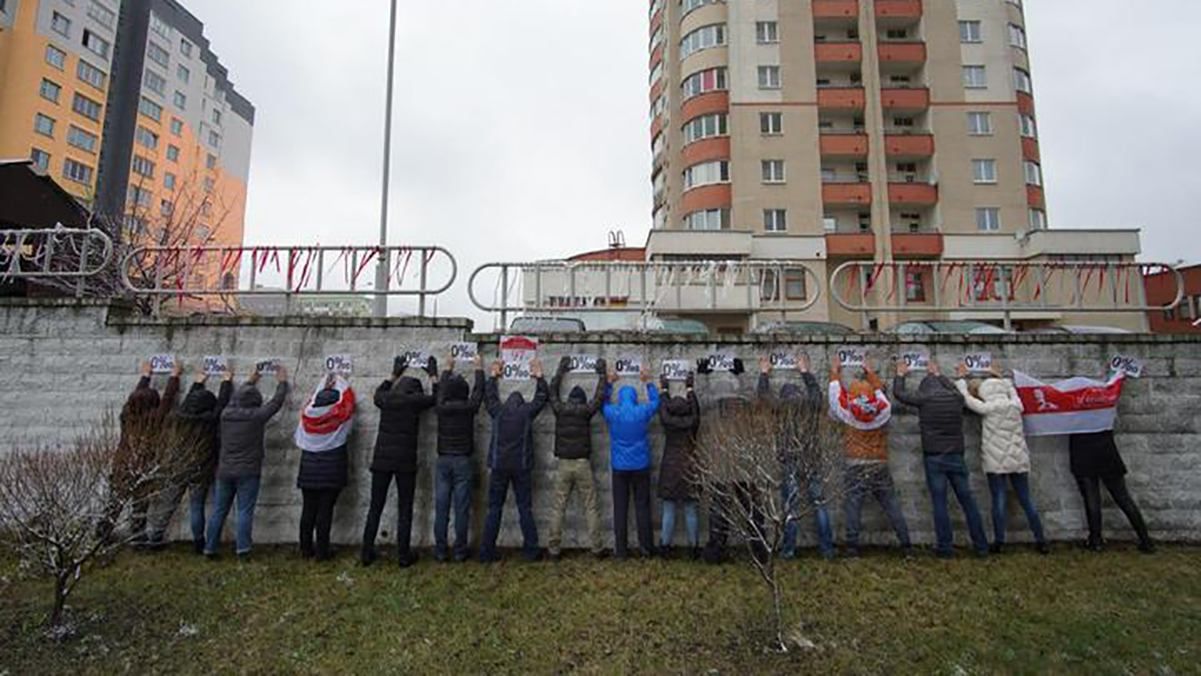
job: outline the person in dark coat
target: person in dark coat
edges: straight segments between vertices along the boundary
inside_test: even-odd
[[[348,445],[356,403],[354,390],[343,377],[331,374],[314,394],[303,410],[293,439],[302,452],[296,487],[302,491],[302,507],[300,523],[299,544],[302,557],[324,561],[331,558],[330,537],[334,510],[338,497],[348,483]]]
[[[592,420],[604,405],[605,379],[607,364],[603,358],[596,361],[596,371],[599,375],[591,401],[583,388],[579,386],[572,387],[565,402],[561,396],[562,382],[570,370],[571,357],[563,357],[550,386],[550,405],[555,416],[555,486],[548,541],[548,552],[553,561],[561,556],[562,526],[570,496],[573,490],[577,490],[583,499],[589,539],[593,555],[599,558],[607,554],[601,530],[598,492],[594,481],[591,461],[592,447]]]
[[[435,410],[438,422],[437,437],[438,455],[435,479],[435,559],[440,562],[448,561],[448,531],[452,499],[455,516],[455,539],[453,555],[455,561],[461,562],[469,559],[468,542],[468,530],[474,474],[472,456],[474,452],[475,418],[483,399],[484,377],[481,359],[477,356],[474,361],[475,372],[473,388],[462,376],[453,373],[455,363],[452,355],[448,361],[437,388]]]
[[[426,394],[420,379],[403,375],[408,367],[407,359],[402,356],[395,359],[392,378],[384,381],[375,392],[374,403],[380,410],[380,419],[373,461],[370,469],[372,476],[371,502],[364,529],[361,562],[366,566],[374,562],[377,556],[374,544],[391,483],[395,481],[397,488],[397,528],[396,532],[399,566],[410,567],[416,560],[410,544],[418,462],[418,450],[420,423],[423,412],[433,407],[436,401],[437,383],[433,384],[434,394]],[[430,356],[425,369],[433,383],[438,375],[437,361]]]
[[[989,546],[981,515],[970,486],[969,476],[964,457],[963,411],[966,404],[964,398],[953,381],[942,375],[938,364],[930,360],[928,374],[915,393],[906,388],[906,378],[910,367],[903,361],[897,361],[893,393],[896,400],[918,411],[926,478],[932,501],[937,544],[935,553],[944,559],[953,556],[953,531],[947,506],[948,484],[954,492],[964,512],[972,542],[977,555],[983,557],[989,554]]]
[[[792,383],[783,384],[777,395],[772,389],[770,380],[772,368],[769,358],[760,358],[760,374],[757,389],[758,396],[774,406],[777,415],[784,416],[787,423],[802,426],[795,432],[779,442],[778,455],[783,473],[781,484],[781,500],[789,516],[784,532],[780,555],[785,559],[795,559],[799,527],[796,518],[799,512],[802,489],[814,512],[819,551],[822,557],[828,560],[834,557],[833,527],[825,499],[824,482],[831,468],[825,466],[826,460],[818,448],[818,427],[822,409],[823,392],[816,378],[810,371],[808,357],[801,354],[797,360],[804,390]],[[804,447],[794,447],[799,441]]]
[[[481,546],[480,561],[487,564],[499,560],[496,548],[502,514],[509,487],[513,487],[523,538],[523,557],[530,562],[541,558],[532,504],[533,486],[532,474],[534,462],[533,431],[534,421],[548,400],[548,391],[540,361],[536,359],[531,363],[531,376],[536,382],[533,401],[527,402],[520,392],[513,392],[501,403],[499,391],[499,380],[504,367],[500,361],[495,362],[485,389],[485,405],[493,421],[487,461],[489,470],[488,509]]]
[[[168,421],[175,431],[175,442],[183,447],[176,450],[185,455],[187,464],[195,468],[184,481],[173,482],[160,497],[160,503],[150,523],[150,545],[154,548],[165,547],[165,532],[186,488],[189,496],[189,514],[194,551],[201,555],[205,546],[206,503],[212,489],[219,451],[219,417],[229,402],[233,391],[232,374],[228,369],[223,372],[218,394],[214,395],[206,386],[208,376],[203,369],[197,369],[192,386]]]
[[[1116,444],[1114,433],[1110,430],[1087,434],[1074,434],[1069,437],[1070,468],[1083,498],[1089,531],[1086,548],[1098,552],[1103,550],[1101,498],[1100,487],[1102,483],[1115,502],[1128,519],[1139,540],[1139,550],[1145,553],[1151,553],[1155,550],[1142,514],[1128,490],[1125,479],[1127,471]]]
[[[639,544],[643,557],[650,557],[655,555],[651,517],[650,487],[652,462],[648,432],[648,427],[658,411],[660,403],[658,390],[652,382],[650,371],[644,366],[640,374],[640,380],[646,386],[647,402],[639,403],[637,390],[631,386],[624,386],[618,392],[618,402],[610,402],[613,386],[619,378],[615,371],[609,370],[602,411],[609,430],[613,505],[614,550],[617,559],[626,559],[628,551],[628,512],[631,496],[634,502]]]
[[[277,386],[273,397],[265,403],[257,384],[261,378],[261,373],[253,372],[245,384],[235,389],[231,402],[220,415],[220,451],[215,482],[215,509],[209,520],[206,534],[205,557],[215,558],[225,521],[236,497],[237,501],[236,552],[240,558],[247,558],[251,552],[253,519],[261,480],[262,465],[265,454],[265,429],[269,420],[277,414],[285,402],[289,389],[287,369],[281,364],[276,371]]]
[[[658,415],[666,438],[659,472],[658,495],[661,500],[660,554],[666,558],[670,555],[675,528],[676,511],[683,511],[689,550],[694,561],[700,557],[700,541],[698,503],[700,495],[695,476],[696,468],[697,436],[700,426],[700,406],[694,390],[694,372],[689,372],[685,381],[685,396],[662,397]],[[660,387],[664,394],[669,393],[669,381],[663,376]]]
[[[141,365],[141,374],[135,389],[128,397],[119,415],[120,434],[110,479],[110,499],[103,518],[97,530],[102,539],[110,538],[126,505],[130,506],[130,542],[137,546],[144,546],[147,542],[147,516],[153,491],[161,477],[150,476],[156,459],[164,450],[159,447],[164,441],[164,426],[166,417],[175,403],[180,387],[181,362],[176,363],[161,395],[151,385],[152,368],[148,361]]]

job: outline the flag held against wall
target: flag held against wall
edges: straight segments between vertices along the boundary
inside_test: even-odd
[[[1112,430],[1115,424],[1117,408],[1125,378],[1124,374],[1116,374],[1107,381],[1078,377],[1047,384],[1021,372],[1014,372],[1014,382],[1024,409],[1024,425],[1027,436],[1050,436],[1100,432]]]

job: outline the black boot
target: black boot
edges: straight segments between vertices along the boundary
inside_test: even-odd
[[[367,546],[363,546],[360,553],[360,562],[363,567],[369,567],[377,560],[378,555],[374,547]]]

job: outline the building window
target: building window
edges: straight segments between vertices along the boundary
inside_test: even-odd
[[[778,23],[775,21],[760,21],[756,23],[756,30],[757,42],[760,44],[771,44],[779,42],[778,31]]]
[[[70,37],[71,21],[63,15],[56,11],[52,15],[51,28],[53,31],[65,37]]]
[[[680,44],[680,59],[685,58],[694,53],[711,48],[726,45],[726,32],[724,24],[715,24],[702,27],[691,32],[683,37]]]
[[[761,160],[761,166],[762,182],[767,183],[785,183],[785,164],[784,160]]]
[[[1024,166],[1025,182],[1029,185],[1038,186],[1042,186],[1042,179],[1041,168],[1039,164],[1031,161],[1025,161]]]
[[[69,158],[64,160],[62,175],[65,179],[79,183],[86,184],[90,184],[93,176],[93,169],[88,166]]]
[[[62,50],[52,45],[47,45],[45,55],[45,62],[58,70],[64,70],[65,66],[66,53]]]
[[[35,123],[34,128],[36,133],[53,138],[55,123],[54,119],[41,113],[35,114]]]
[[[1019,68],[1014,68],[1014,85],[1016,90],[1023,93],[1032,94],[1032,83],[1028,72]]]
[[[40,87],[40,97],[56,104],[58,104],[61,93],[61,86],[47,79],[42,79]]]
[[[162,37],[166,38],[170,38],[170,27],[156,14],[152,12],[150,16],[150,29],[155,33]]]
[[[113,11],[95,0],[91,0],[86,14],[101,25],[111,29],[114,25],[116,16]]]
[[[30,158],[33,162],[34,167],[41,173],[45,173],[49,171],[49,166],[51,157],[49,153],[37,148],[33,148],[31,151]]]
[[[186,39],[180,39],[180,52],[186,57],[191,58],[193,51],[193,44]]]
[[[186,84],[190,82],[190,73],[189,69],[181,64],[177,68],[177,76],[179,80]]]
[[[167,51],[157,44],[150,40],[147,47],[147,56],[150,60],[164,68],[168,68],[169,64],[169,55]]]
[[[166,78],[149,69],[144,70],[143,83],[147,89],[161,96],[165,94]]]
[[[798,268],[783,269],[783,296],[788,300],[802,301],[807,299],[807,283],[805,270]],[[767,302],[777,302],[781,300],[780,275],[776,270],[765,270],[761,278],[760,300]]]
[[[769,112],[765,113],[760,113],[760,119],[761,133],[765,135],[779,135],[783,133],[782,126],[782,113],[776,112]]]
[[[149,206],[151,199],[151,191],[137,186],[129,186],[129,200],[132,204],[143,207]]]
[[[758,84],[760,89],[779,89],[781,85],[780,70],[780,66],[758,66]]]
[[[1000,230],[1001,225],[999,209],[994,207],[976,208],[976,221],[978,230],[983,231],[996,231]]]
[[[206,160],[206,168],[209,170],[213,170],[217,168],[217,157],[212,154],[208,154]]]
[[[67,142],[72,146],[90,153],[94,153],[96,151],[98,140],[97,136],[78,127],[71,125],[68,130]]]
[[[960,37],[962,43],[982,43],[982,25],[980,20],[963,20],[959,22]]]
[[[173,202],[165,198],[160,201],[160,214],[167,217],[171,216],[174,210],[174,206]]]
[[[83,46],[98,56],[107,60],[110,52],[111,46],[109,42],[100,37],[94,32],[86,28],[83,32]]]
[[[176,186],[176,182],[177,180],[175,174],[169,172],[165,172],[164,177],[164,187],[168,190],[174,190]]]
[[[926,298],[924,278],[921,270],[907,270],[905,274],[905,290],[907,302],[925,302]]]
[[[766,232],[786,232],[787,228],[786,209],[765,209],[763,212],[763,227]]]
[[[704,185],[726,183],[730,181],[729,161],[710,161],[688,167],[683,173],[683,189],[687,190]]]
[[[728,209],[711,209],[693,212],[685,216],[683,224],[685,229],[692,230],[724,230],[729,228],[729,222],[730,214]]]
[[[155,164],[149,159],[139,155],[134,155],[131,165],[131,172],[147,178],[153,178],[155,169]]]
[[[707,138],[723,136],[728,135],[728,116],[723,113],[706,115],[695,118],[684,125],[683,130],[683,141],[685,145]]]
[[[221,110],[214,108],[211,112],[211,118],[212,122],[216,125],[220,125],[222,120],[222,114]]]
[[[77,64],[77,76],[79,80],[88,84],[98,89],[103,89],[106,76],[104,72],[80,58]]]
[[[824,216],[822,220],[824,232],[837,232],[838,228],[838,221],[836,217],[828,216]]]
[[[1029,226],[1031,230],[1047,230],[1047,221],[1046,212],[1041,209],[1035,209],[1033,208],[1029,210]]]
[[[978,136],[989,135],[993,135],[993,129],[991,117],[991,113],[987,112],[967,112],[969,134]]]
[[[150,150],[156,150],[159,139],[158,135],[143,126],[139,125],[135,131],[135,139],[137,143]]]
[[[1017,48],[1026,49],[1027,45],[1025,32],[1023,28],[1014,24],[1008,24],[1009,31],[1010,45]]]
[[[142,96],[139,103],[139,112],[145,116],[156,121],[161,121],[162,111],[162,106]]]
[[[178,162],[180,154],[180,150],[177,146],[169,145],[167,149],[166,156],[169,161],[174,162]]]
[[[177,91],[174,94],[174,104],[178,109],[182,110],[186,110],[187,103],[187,99],[186,95],[181,92]]]
[[[208,139],[209,145],[215,148],[219,148],[221,140],[220,134],[215,131],[210,130]]]
[[[85,117],[94,121],[99,121],[101,117],[102,106],[101,104],[78,93],[76,93],[73,100],[72,107],[73,111]]]
[[[173,118],[170,123],[170,130],[172,135],[177,136],[181,136],[183,129],[183,122],[177,118]]]
[[[205,193],[212,193],[215,188],[215,180],[211,177],[206,177],[203,182]]]
[[[1021,132],[1021,136],[1029,138],[1037,138],[1037,129],[1035,120],[1032,116],[1021,114],[1019,116]]]
[[[700,71],[685,78],[681,87],[684,99],[711,91],[723,91],[728,88],[727,79],[727,69],[723,67]]]
[[[982,65],[965,65],[962,70],[963,74],[963,83],[965,88],[987,88],[987,82],[986,67]]]
[[[973,173],[973,179],[976,184],[993,184],[997,182],[996,161],[993,159],[972,159]]]

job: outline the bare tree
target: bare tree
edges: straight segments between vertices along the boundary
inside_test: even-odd
[[[712,534],[724,539],[727,533],[743,541],[749,551],[748,561],[769,591],[774,632],[774,648],[786,653],[792,645],[806,643],[802,636],[787,636],[778,564],[787,526],[811,519],[824,502],[836,502],[841,491],[842,444],[840,430],[820,411],[789,402],[762,399],[752,402],[726,402],[720,415],[709,416],[698,443],[697,481],[709,504]],[[787,478],[794,471],[796,481]]]
[[[157,429],[125,430],[127,444],[145,444],[158,450],[132,466],[120,445],[121,431],[113,414],[106,414],[99,425],[64,447],[17,448],[0,455],[0,541],[15,553],[24,571],[51,578],[54,582],[53,604],[46,623],[55,632],[70,633],[64,621],[65,604],[88,570],[111,556],[141,534],[119,528],[116,521],[124,512],[134,510],[188,479],[198,460],[196,439],[171,425],[159,425]]]

